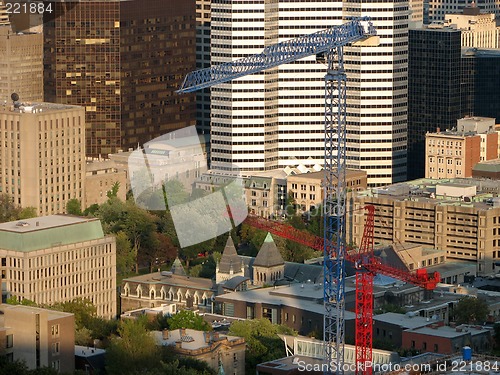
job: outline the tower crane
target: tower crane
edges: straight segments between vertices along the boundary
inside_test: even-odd
[[[356,270],[355,313],[356,317],[355,328],[356,374],[371,375],[372,371],[373,315],[373,283],[375,274],[381,274],[410,283],[428,290],[434,290],[440,279],[439,272],[429,274],[425,268],[418,269],[414,272],[394,267],[388,264],[384,264],[374,254],[374,222],[375,206],[368,205],[363,208],[367,211],[367,215],[360,247],[357,251],[352,248],[346,248],[345,259],[349,262],[353,263]],[[254,227],[323,252],[328,250],[323,239],[309,232],[302,231],[284,223],[271,221],[255,215],[250,215],[246,218],[245,223]]]
[[[230,62],[191,72],[185,78],[177,93],[186,93],[195,91],[284,64],[293,62],[305,57],[325,53],[327,65],[325,79],[325,147],[324,159],[325,180],[323,208],[324,212],[324,236],[323,240],[324,270],[324,360],[328,368],[331,363],[336,363],[336,373],[341,374],[344,366],[345,300],[345,272],[346,250],[345,238],[346,190],[345,178],[346,168],[346,76],[344,71],[343,52],[344,46],[377,34],[369,18],[353,18],[344,24],[269,46],[260,53]]]

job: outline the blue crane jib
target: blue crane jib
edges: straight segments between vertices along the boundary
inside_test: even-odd
[[[376,31],[368,18],[354,18],[344,24],[292,39],[267,47],[260,53],[227,63],[221,64],[189,73],[185,78],[177,93],[186,93],[195,91],[261,71],[287,63],[293,62],[305,57],[329,51],[333,48],[343,46],[363,39],[370,36],[376,35]]]

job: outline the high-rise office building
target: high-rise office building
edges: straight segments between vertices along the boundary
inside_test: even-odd
[[[178,95],[174,92],[181,84],[186,73],[195,69],[195,2],[179,0],[166,1],[158,0],[112,0],[71,3],[55,2],[55,17],[45,23],[44,28],[46,101],[80,105],[86,107],[86,143],[87,155],[95,156],[112,153],[122,148],[136,147],[156,137],[180,128],[195,124],[195,95]]]
[[[461,13],[467,6],[477,6],[482,13],[492,13],[499,17],[500,13],[500,0],[480,0],[476,1],[470,0],[424,0],[424,23],[428,24],[434,22],[444,21],[446,14],[457,13]]]
[[[43,97],[43,38],[41,33],[25,32],[19,32],[14,26],[9,17],[6,6],[0,0],[0,54],[2,57],[0,60],[0,104],[10,101],[11,94],[15,92],[21,96],[25,101],[41,101]]]
[[[463,50],[462,61],[464,77],[469,77],[472,88],[467,96],[467,101],[473,108],[473,114],[479,116],[495,118],[498,124],[500,121],[500,49],[479,49],[473,48]]]
[[[24,207],[34,207],[39,215],[47,215],[66,212],[66,203],[72,199],[84,200],[85,157],[85,112],[83,107],[46,103],[35,103],[31,105],[23,105],[19,102],[14,105],[0,105],[0,132],[2,139],[0,150],[0,193],[6,193],[12,198],[15,204]]]
[[[347,151],[349,168],[367,170],[368,185],[385,185],[393,182],[407,180],[407,132],[408,110],[408,30],[409,16],[408,1],[396,0],[385,2],[372,1],[362,2],[354,0],[344,2],[344,17],[370,17],[377,29],[377,34],[380,38],[380,45],[376,46],[355,45],[345,49],[347,83]]]
[[[500,44],[500,27],[497,26],[495,14],[491,13],[480,13],[480,9],[476,6],[469,6],[464,9],[462,14],[445,14],[445,24],[461,30],[462,47],[488,48],[499,48]]]
[[[345,64],[348,82],[348,167],[367,169],[369,185],[378,185],[406,179],[406,95],[408,3],[403,1],[393,1],[383,4],[374,1],[375,7],[366,7],[354,2],[295,1],[289,2],[255,0],[250,4],[237,1],[213,0],[211,11],[211,53],[212,65],[258,53],[266,46],[343,23],[343,16],[371,16],[381,38],[381,46],[345,47]],[[305,165],[324,164],[324,79],[326,64],[314,55],[289,64],[285,64],[258,74],[243,77],[212,88],[211,155],[212,169],[229,169],[233,164],[246,171],[271,170],[301,163]]]
[[[450,129],[454,127],[458,119],[471,113],[461,105],[461,31],[447,27],[432,28],[423,27],[410,30],[409,35],[408,106],[408,178],[413,179],[423,177],[425,173],[425,133],[434,132],[438,126],[443,129]]]

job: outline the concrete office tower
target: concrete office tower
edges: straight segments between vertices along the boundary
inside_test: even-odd
[[[408,110],[408,179],[423,178],[425,174],[425,133],[434,132],[436,128],[447,129],[453,128],[459,118],[469,115],[467,108],[462,108],[461,97],[461,62],[460,31],[447,27],[431,28],[429,26],[409,31]]]
[[[353,2],[344,2],[344,14],[341,2],[303,1],[287,2],[256,0],[249,4],[236,1],[216,0],[212,3],[211,28],[211,51],[212,65],[258,53],[266,46],[342,23],[342,16],[371,16],[382,37],[382,45],[378,47],[354,47],[345,49],[345,55],[348,80],[348,144],[349,168],[367,169],[369,184],[378,185],[406,179],[406,91],[408,2],[377,3],[373,9]],[[244,77],[212,88],[211,159],[213,169],[229,169],[233,164],[246,171],[268,170],[301,164],[311,166],[324,163],[324,77],[327,66],[314,55],[294,63],[282,65],[262,73]]]
[[[68,215],[51,215],[15,222],[0,223],[0,272],[2,276],[2,301],[11,296],[20,301],[27,299],[43,305],[51,305],[58,302],[68,302],[77,298],[88,299],[96,306],[98,316],[110,319],[116,317],[116,242],[114,236],[104,235],[100,221],[95,218],[84,218]]]
[[[10,103],[10,97],[12,93],[17,92],[25,101],[41,101],[43,97],[43,38],[41,33],[17,33],[9,19],[5,5],[0,0],[0,105],[6,101]]]
[[[135,147],[163,134],[195,124],[195,95],[178,95],[174,92],[181,84],[186,73],[195,69],[195,2],[180,0],[165,1],[158,0],[113,0],[70,3],[55,3],[56,18],[45,23],[44,28],[46,101],[85,106],[87,127],[86,136],[87,156],[107,155],[123,148]]]
[[[480,9],[477,7],[473,7],[469,6],[464,9],[462,14],[445,14],[445,24],[455,27],[461,31],[461,41],[463,47],[490,48],[497,49],[500,45],[500,27],[497,26],[495,14],[491,13],[485,14],[480,13]]]
[[[381,2],[375,0],[366,2],[350,1],[344,2],[344,17],[367,16],[372,19],[380,39],[380,46],[353,46],[345,49],[346,69],[348,83],[347,96],[348,168],[367,170],[368,184],[372,186],[383,185],[406,180],[407,174],[407,158],[408,72],[408,1],[400,0]]]
[[[35,103],[30,105],[0,105],[0,133],[2,137],[2,147],[0,147],[0,192],[6,193],[11,196],[15,204],[24,207],[35,207],[38,215],[47,215],[66,212],[66,203],[72,199],[84,200],[85,156],[85,111],[82,107],[44,103]]]
[[[410,27],[418,27],[422,25],[423,24],[424,16],[424,0],[409,0],[410,16]]]
[[[478,7],[482,13],[492,13],[499,17],[500,13],[500,0],[476,0],[478,1],[470,0],[424,0],[424,23],[428,24],[434,22],[444,21],[446,14],[457,13],[461,13],[467,6]]]

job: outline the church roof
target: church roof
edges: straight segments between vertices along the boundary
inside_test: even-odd
[[[177,256],[176,258],[172,265],[171,270],[172,274],[182,276],[186,276],[186,273],[179,258]]]
[[[272,267],[278,265],[284,265],[284,261],[270,233],[268,233],[260,250],[257,255],[253,264],[253,266],[268,267]]]
[[[219,263],[219,272],[228,274],[232,265],[233,268],[233,272],[237,273],[240,272],[241,266],[241,260],[237,253],[233,241],[230,235],[227,240],[226,245]]]

